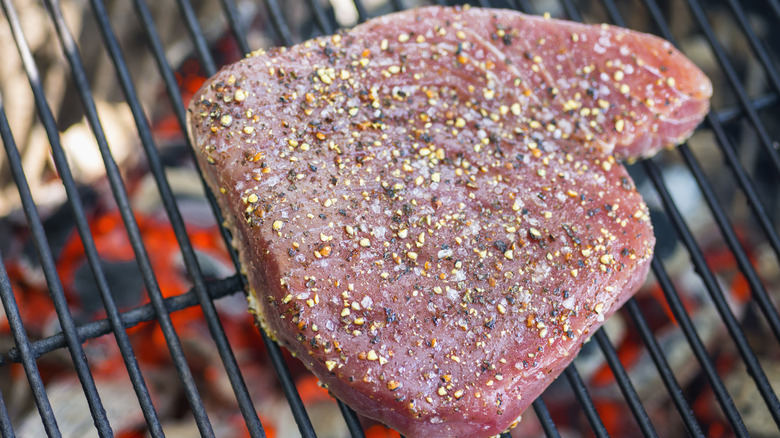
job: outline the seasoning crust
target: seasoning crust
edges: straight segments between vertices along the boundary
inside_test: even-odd
[[[655,241],[646,206],[618,158],[637,159],[684,140],[707,112],[711,86],[705,76],[665,40],[610,26],[589,26],[498,10],[429,7],[380,17],[350,30],[287,48],[263,50],[222,70],[198,92],[189,107],[190,133],[201,168],[225,215],[250,285],[249,305],[260,326],[303,361],[335,395],[361,414],[384,422],[407,436],[490,436],[506,430],[571,360],[591,333],[633,294],[647,275]]]

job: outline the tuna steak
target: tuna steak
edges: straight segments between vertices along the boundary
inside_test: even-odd
[[[706,77],[668,43],[655,37],[609,26],[590,26],[489,9],[431,7],[384,16],[337,35],[315,39],[293,47],[261,51],[221,71],[203,86],[189,107],[191,137],[201,167],[225,214],[250,285],[249,306],[259,325],[307,365],[333,394],[359,413],[385,423],[408,436],[491,436],[507,429],[574,357],[583,343],[644,281],[653,252],[654,238],[646,207],[618,158],[638,158],[683,141],[707,112],[711,86]]]

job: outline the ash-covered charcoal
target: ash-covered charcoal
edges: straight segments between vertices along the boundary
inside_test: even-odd
[[[631,159],[683,141],[707,112],[711,86],[706,77],[668,43],[658,38],[608,26],[588,26],[490,9],[458,9],[432,7],[376,18],[349,31],[286,48],[263,51],[224,69],[202,88],[190,105],[190,128],[200,165],[225,212],[251,286],[249,304],[260,326],[297,356],[340,398],[359,413],[384,422],[407,436],[488,436],[506,430],[572,359],[588,336],[640,286],[648,270],[655,242],[646,207],[623,166],[611,154]]]

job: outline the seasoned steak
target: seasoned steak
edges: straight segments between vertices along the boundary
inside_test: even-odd
[[[507,429],[573,358],[584,342],[644,281],[653,252],[654,239],[647,209],[628,174],[615,157],[637,158],[684,140],[707,112],[711,86],[704,75],[668,43],[655,37],[609,26],[591,26],[527,16],[511,11],[430,7],[381,17],[337,35],[315,39],[293,47],[261,51],[222,70],[203,87],[189,106],[191,135],[199,163],[226,216],[250,286],[249,305],[259,325],[306,364],[334,394],[359,413],[385,423],[408,436],[489,436]]]

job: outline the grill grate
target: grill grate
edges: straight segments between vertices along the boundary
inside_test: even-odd
[[[134,122],[193,287],[188,293],[165,299],[129,200],[128,192],[100,121],[79,50],[65,22],[59,0],[44,0],[101,155],[110,187],[120,213],[151,303],[120,313],[103,268],[77,186],[61,142],[54,114],[46,98],[41,77],[11,0],[0,0],[33,92],[38,117],[47,135],[54,162],[67,194],[67,200],[108,317],[78,326],[68,306],[52,253],[6,116],[7,106],[0,96],[0,134],[34,244],[62,331],[50,337],[32,342],[28,337],[5,266],[0,263],[0,294],[15,346],[0,357],[0,368],[10,362],[21,362],[47,435],[61,436],[39,369],[39,358],[61,348],[67,348],[88,403],[98,436],[114,436],[83,347],[86,340],[113,333],[151,436],[164,436],[159,416],[125,330],[145,321],[158,321],[201,436],[216,436],[170,315],[178,310],[199,305],[221,360],[250,437],[266,436],[213,301],[245,289],[245,279],[239,275],[209,282],[204,278],[140,101],[103,0],[90,0],[91,9]],[[766,41],[762,41],[752,26],[744,5],[736,0],[724,0],[767,78],[770,93],[751,98],[729,54],[719,41],[700,0],[686,0],[687,8],[713,54],[737,105],[709,113],[702,128],[710,132],[749,207],[750,214],[772,250],[772,264],[780,257],[780,239],[770,205],[762,198],[760,188],[777,191],[780,157],[769,126],[763,122],[762,112],[776,107],[780,92],[780,75]],[[677,237],[684,247],[773,420],[780,429],[780,403],[760,359],[752,349],[741,322],[728,304],[728,292],[719,282],[665,182],[660,159],[645,160],[631,170],[649,178]],[[733,225],[713,183],[688,145],[682,145],[677,152],[702,193],[722,239],[748,284],[752,300],[775,339],[767,338],[775,351],[780,338],[779,312]],[[651,266],[667,304],[694,355],[734,435],[743,437],[751,434],[742,417],[662,261],[656,257]],[[639,304],[632,298],[625,307],[689,435],[706,436],[700,421]],[[179,128],[186,133],[186,115],[178,85],[150,10],[144,0],[133,0],[133,7],[165,87]],[[659,435],[608,333],[601,329],[593,335],[643,436]],[[561,0],[558,5],[569,19],[582,20],[582,9],[596,3],[614,24],[626,26],[621,11],[640,3],[649,13],[658,34],[674,42],[673,33],[660,5],[654,0],[635,2]],[[270,359],[302,436],[315,436],[315,431],[279,347],[262,334]],[[758,183],[741,162],[732,125],[741,123],[756,137],[763,163],[772,170],[771,182]],[[563,374],[596,436],[608,436],[608,430],[577,365],[571,364]],[[218,68],[190,0],[176,0],[177,7],[194,46],[194,52],[208,77]],[[241,53],[250,52],[246,27],[234,0],[220,0],[231,33]],[[277,42],[287,45],[297,42],[277,0],[266,0],[265,5]],[[321,1],[307,1],[319,33],[328,34],[338,27]],[[561,436],[542,396],[532,405],[546,436]],[[365,436],[357,416],[348,406],[338,403],[351,436]],[[4,397],[0,392],[0,430],[4,436],[15,436]],[[539,12],[534,1],[518,0],[510,3],[525,12]],[[359,22],[370,18],[368,9],[360,0],[353,1]],[[205,189],[217,223],[223,222],[213,196]],[[768,2],[776,19],[780,22],[780,1]],[[507,6],[505,2],[476,1],[481,6]],[[402,1],[389,2],[394,9],[403,9]],[[227,231],[221,230],[227,247],[231,248]],[[238,272],[236,254],[231,250],[231,258]]]

